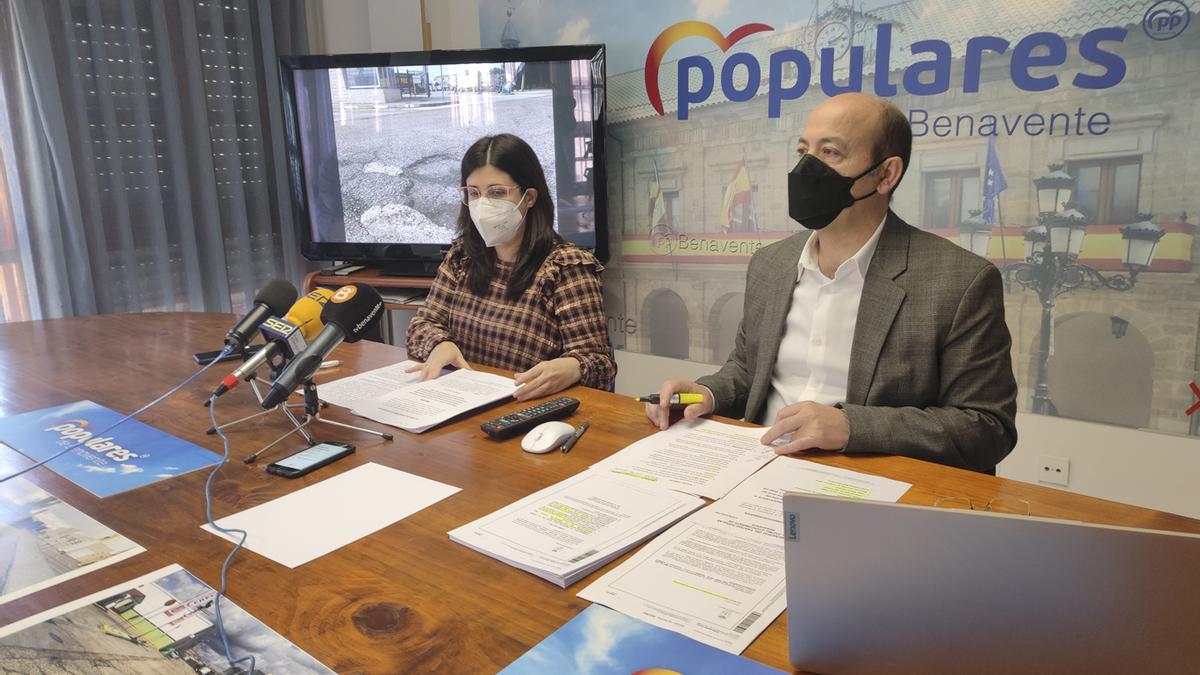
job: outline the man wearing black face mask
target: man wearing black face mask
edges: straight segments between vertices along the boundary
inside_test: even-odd
[[[912,143],[911,129],[903,113],[885,101],[861,94],[844,94],[825,101],[808,116],[797,150],[801,158],[788,177],[790,216],[806,229],[755,254],[749,265],[743,318],[733,352],[719,372],[696,381],[670,380],[662,385],[659,405],[646,405],[647,416],[664,430],[669,423],[669,397],[680,392],[702,393],[705,401],[683,409],[686,419],[714,413],[771,425],[761,442],[787,441],[775,448],[780,455],[813,450],[897,454],[989,473],[1015,446],[1015,381],[1010,360],[1011,337],[1005,323],[1001,276],[995,266],[941,237],[913,228],[890,211],[888,204],[907,167]]]

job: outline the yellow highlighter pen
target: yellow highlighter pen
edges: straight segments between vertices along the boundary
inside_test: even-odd
[[[703,403],[704,399],[703,394],[695,393],[679,393],[671,395],[670,402],[671,405],[687,405]],[[635,397],[636,401],[654,404],[659,404],[661,400],[659,394],[653,394],[645,396]]]

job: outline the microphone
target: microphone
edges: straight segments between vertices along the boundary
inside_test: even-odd
[[[379,322],[383,312],[383,300],[375,289],[364,284],[350,284],[340,288],[332,295],[321,314],[325,326],[307,347],[295,357],[276,379],[261,404],[264,409],[270,409],[285,401],[300,383],[307,381],[315,374],[324,358],[343,341],[352,343],[359,340]]]
[[[315,338],[324,327],[324,323],[321,319],[321,313],[329,300],[335,292],[325,288],[317,288],[304,296],[293,305],[285,319],[297,326],[300,330],[305,340],[310,341]]]
[[[296,301],[297,295],[296,288],[288,281],[281,279],[274,279],[263,286],[254,298],[254,306],[226,334],[224,341],[227,346],[234,347],[234,351],[243,351],[253,336],[253,333],[264,320],[273,315],[282,315],[288,307]]]
[[[240,381],[251,379],[256,371],[265,363],[269,363],[279,353],[287,359],[307,347],[307,341],[315,337],[324,326],[319,315],[334,292],[330,290],[321,288],[308,293],[295,302],[282,320],[272,315],[266,319],[260,328],[266,342],[264,347],[226,376],[212,393],[212,397],[218,397],[237,386]]]

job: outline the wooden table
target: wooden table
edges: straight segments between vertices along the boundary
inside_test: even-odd
[[[593,426],[570,454],[530,455],[519,450],[519,438],[497,443],[478,431],[480,421],[523,406],[515,402],[418,436],[398,432],[394,442],[332,427],[317,428],[318,438],[356,443],[357,453],[299,480],[284,480],[236,460],[225,467],[214,487],[214,511],[217,518],[254,506],[371,461],[463,488],[459,493],[374,534],[292,571],[249,551],[239,553],[230,570],[228,597],[337,672],[491,672],[504,667],[588,605],[574,594],[612,565],[566,590],[449,541],[446,532],[571,475],[654,430],[630,399],[579,387],[567,392],[583,402],[575,420],[590,419]],[[0,325],[0,417],[86,398],[121,412],[133,411],[197,369],[191,353],[218,347],[233,316],[183,313],[106,316]],[[100,500],[49,470],[36,468],[27,478],[147,548],[146,553],[0,606],[0,626],[176,562],[213,587],[230,544],[198,529],[204,520],[202,490],[208,471],[200,471]],[[899,457],[850,457],[812,456],[815,461],[914,483],[902,502],[929,505],[939,496],[998,497],[1027,499],[1034,514],[1092,522],[1200,533],[1200,521]],[[230,368],[220,363],[194,385],[144,415],[141,421],[220,453],[220,440],[204,433],[210,422],[201,402]],[[362,342],[336,350],[344,365],[318,375],[327,381],[401,360],[404,351],[383,344]],[[231,432],[232,456],[239,458],[287,430],[283,419],[274,415]],[[781,617],[744,652],[750,658],[787,670],[786,617]],[[219,399],[219,420],[230,420],[258,410],[249,391],[242,388]],[[327,417],[383,429],[331,406]],[[0,464],[25,466],[24,461],[7,456]],[[288,452],[280,449],[267,456],[268,462]]]

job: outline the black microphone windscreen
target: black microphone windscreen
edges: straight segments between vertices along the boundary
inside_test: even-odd
[[[383,312],[383,300],[375,289],[368,285],[356,283],[343,286],[336,291],[326,304],[321,314],[321,320],[326,326],[335,325],[342,329],[345,335],[344,341],[349,343],[359,341],[381,319]]]
[[[254,304],[263,304],[271,309],[272,315],[283,316],[297,299],[298,295],[296,287],[285,279],[274,279],[265,284],[258,292],[254,299]]]

